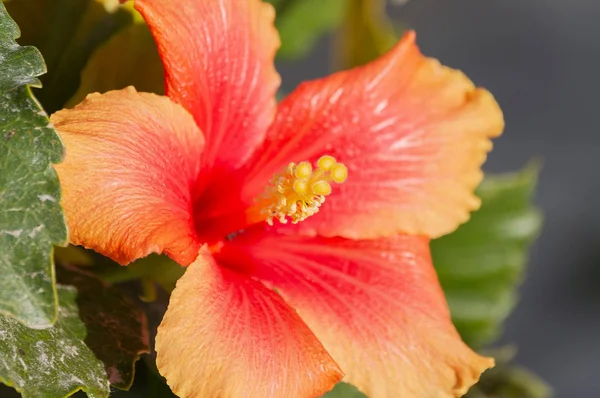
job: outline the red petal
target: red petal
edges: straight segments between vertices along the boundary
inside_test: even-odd
[[[262,141],[276,109],[275,94],[281,80],[274,67],[274,57],[279,44],[279,37],[273,25],[274,11],[272,6],[259,0],[196,0],[192,1],[136,0],[134,4],[146,20],[156,40],[165,70],[167,95],[190,111],[206,137],[206,148],[204,160],[206,166],[216,165],[224,169],[240,166]]]
[[[332,388],[342,375],[338,367],[313,334],[292,309],[288,307],[278,294],[255,281],[217,266],[210,254],[203,252],[186,271],[173,292],[168,309],[158,330],[156,345],[158,368],[176,394],[181,397],[221,398],[238,397],[258,398],[271,397],[283,397],[313,398],[321,395]]]
[[[481,372],[493,365],[493,360],[478,356],[462,342],[451,321],[447,305],[431,262],[427,237],[401,236],[384,240],[354,241],[341,238],[315,238],[267,233],[256,228],[240,235],[227,244],[216,258],[219,262],[247,272],[273,286],[298,313],[316,335],[347,376],[345,380],[355,385],[371,398],[392,398],[451,397],[460,396],[477,381]]]
[[[500,135],[503,127],[502,112],[489,92],[474,87],[471,81],[461,73],[442,66],[435,60],[423,57],[414,43],[414,33],[409,33],[391,52],[366,66],[303,84],[280,104],[276,120],[269,130],[266,142],[247,181],[244,197],[248,203],[263,190],[270,177],[292,161],[315,160],[327,153],[346,164],[349,170],[348,180],[329,196],[320,213],[301,223],[299,227],[305,234],[337,235],[356,239],[389,236],[399,232],[435,237],[451,231],[460,223],[467,220],[470,211],[478,208],[479,200],[472,194],[482,177],[480,167],[492,146],[489,138]]]
[[[72,243],[94,249],[120,263],[125,264],[154,252],[164,252],[185,266],[195,259],[200,245],[194,227],[191,192],[199,171],[199,161],[204,145],[202,134],[187,111],[167,98],[151,94],[139,93],[130,88],[103,94],[93,94],[74,109],[57,112],[51,118],[66,147],[66,157],[63,163],[56,166],[63,192],[62,202],[67,219]]]

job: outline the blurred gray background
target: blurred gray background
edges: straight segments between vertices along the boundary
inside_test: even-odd
[[[425,54],[438,58],[445,64],[462,70],[477,83],[493,92],[504,110],[507,126],[504,136],[499,139],[486,167],[487,171],[501,172],[519,169],[535,156],[542,157],[544,164],[536,201],[546,215],[543,233],[531,253],[531,261],[525,282],[521,287],[522,300],[509,320],[501,343],[516,343],[519,347],[517,362],[534,370],[553,386],[557,398],[600,397],[600,219],[600,169],[598,161],[600,152],[600,0],[411,0],[403,7],[389,6],[393,18],[417,30],[418,43]],[[300,81],[325,75],[329,72],[330,45],[324,40],[308,60],[278,66],[284,78],[284,90],[289,91]]]

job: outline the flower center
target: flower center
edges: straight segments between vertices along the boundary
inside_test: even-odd
[[[332,193],[331,181],[340,184],[344,182],[349,174],[347,168],[343,163],[338,163],[334,157],[326,155],[318,159],[315,170],[310,162],[304,161],[297,164],[292,162],[280,173],[274,175],[262,195],[258,197],[255,205],[251,210],[252,218],[259,218],[266,221],[269,225],[273,225],[274,218],[284,224],[288,222],[288,218],[295,224],[317,213],[321,205],[325,202],[326,197]]]

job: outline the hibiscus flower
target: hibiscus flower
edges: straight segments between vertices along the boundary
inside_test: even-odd
[[[474,86],[466,76],[421,55],[415,44],[415,33],[409,33],[388,53],[368,65],[302,84],[278,105],[274,96],[281,81],[273,65],[279,42],[272,6],[257,0],[136,0],[135,5],[146,20],[157,43],[166,74],[166,96],[138,92],[133,88],[92,95],[74,109],[60,111],[51,117],[66,146],[65,162],[57,166],[72,243],[88,247],[124,265],[154,252],[164,253],[188,268],[173,292],[156,339],[157,365],[174,392],[182,397],[220,398],[233,397],[318,397],[343,378],[373,398],[437,398],[461,396],[494,361],[468,349],[456,331],[430,258],[429,240],[454,230],[480,203],[472,192],[483,176],[480,167],[503,127],[502,113],[490,93]]]

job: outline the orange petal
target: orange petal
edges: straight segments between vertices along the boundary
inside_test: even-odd
[[[272,6],[259,0],[198,0],[185,2],[158,0],[136,0],[135,5],[147,22],[156,40],[165,70],[167,96],[190,111],[206,137],[205,166],[216,165],[225,169],[241,165],[262,141],[276,109],[275,94],[281,80],[274,67],[274,55],[280,43],[278,34],[273,25],[275,14]]]
[[[276,292],[247,277],[217,266],[210,254],[201,250],[199,257],[190,265],[172,293],[168,309],[159,328],[156,340],[157,366],[175,394],[183,398],[231,398],[236,397],[259,398],[310,398],[319,396],[332,388],[342,375],[338,367],[313,334],[297,315]]]
[[[195,259],[200,245],[196,236],[191,208],[191,188],[197,177],[204,141],[202,134],[187,111],[167,98],[151,94],[137,92],[132,88],[102,94],[92,94],[74,109],[57,112],[51,118],[66,147],[66,159],[56,167],[63,191],[63,204],[70,232],[71,243],[94,249],[120,263],[125,264],[154,252],[164,252],[185,266]]]
[[[257,159],[245,190],[245,200],[249,202],[261,192],[270,177],[292,161],[315,161],[324,154],[332,155],[349,167],[348,181],[336,188],[319,213],[299,225],[303,233],[359,239],[389,236],[399,232],[436,237],[449,232],[468,219],[470,211],[478,208],[479,201],[472,192],[482,178],[481,166],[492,146],[489,138],[498,136],[503,128],[502,112],[490,93],[477,87],[462,73],[442,66],[435,60],[423,57],[414,42],[415,33],[408,33],[400,43],[386,55],[365,66],[301,85],[280,104],[278,115],[268,134],[266,143]]]
[[[345,380],[355,385],[370,398],[417,398],[430,397],[441,398],[462,396],[478,379],[482,372],[493,365],[493,360],[479,356],[464,344],[452,324],[445,299],[432,266],[427,238],[403,235],[385,240],[356,241],[339,238],[307,237],[266,233],[256,228],[239,235],[225,245],[216,260],[232,268],[236,267],[272,285],[299,314],[346,374]]]

